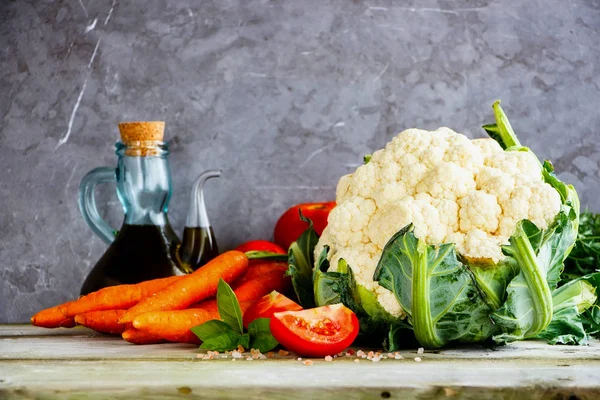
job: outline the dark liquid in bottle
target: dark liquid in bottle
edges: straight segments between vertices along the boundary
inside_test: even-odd
[[[219,253],[212,227],[185,227],[183,233],[182,245],[179,251],[179,257],[184,268],[191,268],[190,272],[196,270],[220,254]]]
[[[179,274],[175,253],[180,242],[170,225],[163,226],[147,225],[132,225],[124,224],[113,242],[89,274],[81,289],[81,296],[108,286],[137,283],[151,279],[161,278]]]

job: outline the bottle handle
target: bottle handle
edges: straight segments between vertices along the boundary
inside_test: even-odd
[[[78,202],[81,214],[87,224],[102,240],[108,244],[112,243],[115,237],[115,230],[106,222],[102,219],[98,212],[94,195],[95,186],[100,183],[109,183],[116,182],[116,172],[114,168],[106,167],[100,167],[92,170],[85,175],[80,184],[79,189],[79,197]]]

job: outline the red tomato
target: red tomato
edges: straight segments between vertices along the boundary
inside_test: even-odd
[[[258,318],[271,318],[275,312],[290,311],[297,311],[302,310],[301,306],[285,296],[276,291],[272,291],[271,293],[262,297],[251,305],[245,312],[243,316],[243,325],[247,328],[249,323]]]
[[[335,355],[350,346],[357,336],[359,331],[359,323],[355,314],[341,303],[337,304],[299,311],[288,311],[275,313],[270,321],[271,333],[279,343],[289,350],[303,356],[316,357],[323,357],[329,355]]]
[[[304,216],[312,220],[315,231],[320,236],[327,225],[327,219],[330,211],[337,205],[333,200],[332,202],[310,203],[299,204],[292,207],[285,212],[278,220],[274,230],[274,241],[284,249],[288,249],[292,242],[298,239],[303,232],[308,228],[308,224],[302,221],[299,216],[299,209]]]
[[[276,244],[269,241],[263,240],[254,240],[243,243],[234,249],[242,252],[255,251],[260,251],[276,253],[281,254],[287,254],[287,251],[282,248]]]

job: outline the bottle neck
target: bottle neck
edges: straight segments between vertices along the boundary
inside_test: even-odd
[[[125,217],[124,223],[131,225],[156,225],[163,226],[168,224],[167,211],[172,192],[171,176],[167,157],[168,149],[165,143],[149,147],[146,143],[143,148],[139,146],[117,144],[117,153],[119,157],[117,171],[117,194],[123,206]]]

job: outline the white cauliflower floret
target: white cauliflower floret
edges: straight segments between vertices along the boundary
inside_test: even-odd
[[[465,135],[456,134],[448,137],[449,146],[444,157],[444,161],[453,163],[461,167],[474,171],[483,165],[484,159],[482,153],[479,148],[474,145]]]
[[[556,214],[555,210],[559,209],[561,205],[561,199],[559,193],[549,185],[542,182],[539,182],[532,186],[531,186],[530,209],[529,207],[528,219],[530,220],[540,228],[545,229],[553,221]]]
[[[373,274],[386,244],[393,235],[408,224],[413,223],[415,236],[430,245],[454,243],[457,252],[466,258],[496,263],[503,259],[501,245],[507,244],[518,222],[523,219],[529,219],[543,230],[553,221],[561,206],[560,194],[543,181],[539,162],[533,153],[526,151],[505,151],[492,139],[472,140],[447,128],[441,128],[432,132],[416,129],[403,131],[389,142],[384,149],[373,153],[370,162],[358,168],[354,173],[341,177],[336,190],[336,206],[330,213],[328,223],[315,249],[315,257],[319,256],[326,244],[329,248],[330,271],[336,270],[340,259],[344,259],[353,271],[358,283],[374,293],[382,306],[394,316],[404,316],[403,312],[393,294],[373,281]]]
[[[495,154],[504,153],[504,151],[497,141],[489,138],[483,139],[475,139],[471,141],[474,146],[478,147],[481,151],[484,158],[484,164],[487,165],[486,160]]]
[[[352,175],[348,174],[350,175],[345,175],[340,178],[336,189],[336,199],[341,202],[346,199],[348,195],[349,189],[352,183]]]
[[[442,162],[430,169],[423,179],[416,187],[416,193],[427,193],[433,197],[454,200],[462,197],[471,191],[475,189],[476,185],[473,174],[471,171],[449,162]]]
[[[515,186],[515,179],[512,175],[504,173],[500,169],[484,166],[479,171],[476,177],[476,181],[477,189],[491,194],[495,195],[499,202],[502,203],[508,200]]]
[[[409,206],[410,202],[405,201],[395,204],[393,204],[385,208],[378,210],[378,212],[371,221],[367,228],[367,235],[372,243],[376,245],[378,248],[383,249],[388,240],[403,227],[411,223],[414,219],[412,210]]]
[[[503,257],[502,251],[497,238],[489,235],[482,230],[476,229],[469,231],[465,234],[464,241],[460,248],[457,247],[458,252],[468,258],[474,259],[491,260],[495,263],[498,263]]]
[[[498,204],[496,197],[492,194],[478,190],[470,193],[458,201],[460,208],[460,230],[464,232],[469,232],[476,229],[480,229],[488,233],[493,233],[497,230],[502,210]]]
[[[529,180],[541,181],[541,165],[534,155],[528,151],[510,151],[508,152],[496,153],[486,160],[488,166],[498,169],[514,177],[517,184],[522,184]]]

